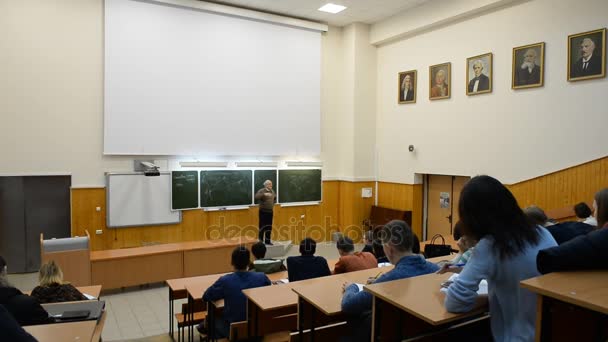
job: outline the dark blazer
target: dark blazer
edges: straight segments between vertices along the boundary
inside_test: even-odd
[[[37,299],[33,297],[24,294],[19,290],[13,287],[0,287],[0,305],[2,305],[10,312],[20,325],[30,325],[52,323],[53,321],[49,318],[48,314],[41,306]]]
[[[571,67],[571,77],[581,77],[601,74],[602,68],[601,70],[602,62],[602,56],[594,53],[589,61],[586,69],[583,69],[583,59],[581,58],[575,63]]]
[[[562,271],[592,269],[608,269],[608,237],[608,228],[601,228],[584,235],[579,236],[558,246],[539,251],[537,258],[537,267],[539,272],[543,274],[553,272]]]
[[[365,244],[364,247],[361,252],[368,252],[373,254],[373,249],[372,245]]]
[[[529,72],[528,68],[522,69],[520,66],[517,70],[515,81],[515,85],[518,86],[536,84],[540,83],[540,68],[538,65],[534,65],[531,72]]]
[[[331,274],[329,267],[325,258],[318,256],[293,256],[287,258],[287,262],[288,278],[290,282],[326,276]]]
[[[573,221],[571,222],[564,222],[553,225],[546,228],[551,234],[559,245],[576,237],[580,235],[584,235],[588,233],[595,228],[591,225],[580,222]]]
[[[403,99],[404,95],[404,90],[402,90],[400,95],[401,101],[410,101],[414,100],[414,91],[412,90],[408,91],[406,96]]]
[[[7,341],[20,342],[34,342],[37,340],[33,337],[23,329],[3,305],[0,305],[0,330],[2,333],[2,339]]]
[[[468,85],[468,91],[469,93],[473,92],[474,86],[476,80],[479,79],[479,82],[477,90],[478,92],[481,91],[489,90],[489,77],[482,73],[480,76],[475,78],[471,79]]]

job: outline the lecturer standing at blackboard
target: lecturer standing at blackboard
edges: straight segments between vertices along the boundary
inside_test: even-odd
[[[271,237],[273,218],[273,210],[276,194],[272,189],[272,181],[266,180],[264,183],[264,188],[258,190],[255,196],[255,199],[260,201],[259,206],[259,240],[263,242],[268,245],[272,245],[271,241]]]

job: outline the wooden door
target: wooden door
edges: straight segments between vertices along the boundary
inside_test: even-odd
[[[446,237],[452,235],[454,225],[458,220],[458,202],[463,185],[471,178],[460,176],[438,175],[428,175],[427,180],[428,184],[427,199],[427,239],[431,239],[436,234],[440,234]]]

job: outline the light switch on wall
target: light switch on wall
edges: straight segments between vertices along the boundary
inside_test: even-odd
[[[98,212],[102,211],[101,210],[101,206],[100,208],[99,206],[94,209]]]

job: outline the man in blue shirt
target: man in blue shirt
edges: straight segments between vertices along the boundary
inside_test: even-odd
[[[240,246],[233,249],[231,261],[234,268],[233,273],[222,276],[209,288],[205,292],[202,299],[207,302],[224,299],[225,303],[223,314],[216,318],[215,331],[216,338],[220,338],[229,337],[230,323],[244,321],[246,318],[246,298],[241,290],[271,285],[271,283],[267,276],[263,273],[247,271],[250,260],[250,252],[245,246]]]
[[[394,269],[384,274],[372,283],[378,283],[407,278],[436,272],[439,268],[438,266],[425,260],[421,255],[412,253],[412,249],[414,244],[414,235],[411,229],[406,222],[399,220],[394,220],[384,225],[381,235],[384,251],[391,264],[395,265]],[[350,322],[355,329],[353,331],[353,340],[361,340],[369,341],[371,336],[371,323],[372,295],[364,291],[359,291],[356,284],[348,283],[343,284],[344,293],[341,304],[343,313],[351,315]]]

